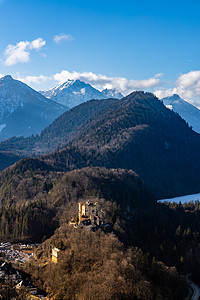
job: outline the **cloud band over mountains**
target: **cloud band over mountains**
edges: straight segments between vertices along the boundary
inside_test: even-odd
[[[163,87],[163,82],[160,78],[164,75],[161,73],[157,74],[150,78],[141,80],[128,79],[123,77],[109,77],[105,75],[100,74],[96,74],[92,72],[81,72],[62,70],[62,71],[51,76],[46,76],[42,75],[36,76],[28,76],[24,78],[17,78],[28,84],[42,84],[42,83],[55,80],[60,84],[68,80],[68,79],[75,80],[79,79],[80,80],[90,84],[96,88],[101,90],[106,88],[110,89],[114,88],[121,92],[125,95],[135,90],[150,90],[155,93],[156,96],[161,99],[161,98],[175,94],[179,94],[183,98],[194,104],[199,107],[200,105],[199,101],[197,99],[200,95],[200,70],[193,71],[180,75],[176,81],[173,87]]]
[[[31,75],[24,77],[17,73],[14,77],[19,80],[20,80],[29,85],[36,85],[40,86],[45,83],[51,82],[52,87],[54,85],[54,81],[60,84],[68,80],[68,79],[75,80],[79,79],[80,80],[91,85],[100,90],[107,88],[110,89],[115,89],[119,91],[124,95],[128,94],[135,90],[147,90],[154,92],[157,97],[161,99],[161,98],[175,94],[179,94],[179,96],[190,102],[200,108],[200,102],[197,100],[200,95],[200,70],[191,71],[187,73],[180,75],[172,87],[163,86],[162,73],[157,74],[150,78],[146,79],[138,80],[132,79],[128,79],[124,77],[111,77],[101,74],[96,74],[92,72],[82,72],[63,70],[59,73],[57,73],[50,76],[45,75],[31,76]],[[40,49],[43,45],[42,41],[35,40],[29,43],[28,49]],[[11,62],[16,60],[12,57],[10,57]],[[24,59],[28,59],[26,57],[26,53]],[[0,74],[0,77],[4,75]],[[18,46],[21,48],[21,45]]]
[[[159,85],[160,83],[160,79],[156,77],[160,76],[160,74],[158,74],[151,78],[142,80],[130,80],[126,78],[122,77],[109,77],[105,75],[100,74],[96,74],[92,72],[85,72],[81,73],[76,71],[70,72],[66,70],[62,70],[61,72],[54,75],[53,78],[60,83],[64,82],[68,79],[75,80],[79,79],[80,80],[90,84],[96,88],[103,89],[107,88],[109,89],[114,88],[121,92],[125,93],[129,93],[135,89],[145,89],[154,87]]]

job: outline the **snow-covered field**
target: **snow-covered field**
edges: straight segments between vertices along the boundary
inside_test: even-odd
[[[167,199],[158,200],[158,202],[163,202],[165,201],[170,202],[174,202],[178,203],[181,202],[182,204],[187,202],[194,201],[192,202],[199,201],[200,201],[200,193],[196,194],[193,194],[184,196],[178,197]]]

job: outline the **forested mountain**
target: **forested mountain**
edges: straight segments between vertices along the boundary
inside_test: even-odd
[[[199,191],[199,180],[198,163],[200,159],[198,154],[200,149],[200,139],[198,134],[191,130],[183,119],[173,112],[169,110],[155,97],[151,94],[140,92],[136,92],[124,98],[116,101],[101,113],[98,114],[79,130],[79,134],[73,142],[64,149],[52,154],[39,158],[58,170],[69,170],[90,165],[97,166],[104,166],[110,168],[126,168],[135,170],[144,181],[145,184],[154,195],[158,198],[197,192]]]
[[[43,129],[50,124],[51,124],[54,119],[63,113],[67,109],[61,105],[46,98],[25,84],[19,81],[13,79],[11,76],[7,75],[0,79],[0,140],[4,140],[9,138],[13,136],[28,136],[39,133]]]
[[[30,148],[37,149],[37,140],[39,150],[43,142],[44,147],[43,154],[48,147],[48,142],[51,149],[53,143],[55,144],[60,143],[61,147],[66,143],[66,147],[54,153],[38,158],[37,161],[44,162],[51,170],[67,171],[88,166],[104,166],[108,168],[122,168],[131,169],[137,172],[143,180],[148,189],[159,199],[174,196],[199,192],[199,186],[200,176],[198,170],[198,165],[200,158],[198,154],[200,150],[200,138],[198,134],[191,130],[186,123],[179,115],[168,109],[152,93],[135,92],[120,100],[112,100],[90,101],[81,105],[66,113],[56,120],[50,127],[43,131],[41,135],[34,138],[30,138]],[[23,152],[24,143],[19,139],[13,139],[0,145],[1,151],[10,151],[12,148],[9,143],[13,141],[13,148],[16,153],[22,154],[20,146]],[[60,124],[66,124],[62,128]],[[58,133],[61,127],[60,133],[60,137]]]

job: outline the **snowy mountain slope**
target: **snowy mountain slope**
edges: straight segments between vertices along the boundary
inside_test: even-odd
[[[91,85],[79,80],[67,80],[66,82],[51,89],[40,93],[46,97],[52,100],[64,105],[69,109],[70,109],[82,103],[92,99],[99,99],[116,98],[120,99],[123,98],[123,95],[114,89],[109,90],[107,89],[101,92],[93,87]]]
[[[186,101],[182,99],[176,94],[172,95],[174,96],[167,97],[160,100],[163,101],[164,105],[175,112],[176,112],[191,126],[195,132],[200,133],[200,110]]]
[[[119,92],[115,89],[105,89],[100,92],[105,96],[105,97],[110,98],[122,99],[124,96]]]
[[[47,91],[42,93],[45,97],[49,98],[54,101],[63,105],[70,109],[82,103],[92,99],[102,99],[107,98],[99,91],[94,88],[90,85],[83,82],[79,80],[69,80],[64,83],[55,87]]]
[[[9,75],[8,75],[0,79],[0,140],[6,139],[13,136],[27,136],[38,133],[44,128],[53,122],[53,120],[63,113],[66,109],[65,107],[46,98],[25,84],[19,81],[15,80]]]

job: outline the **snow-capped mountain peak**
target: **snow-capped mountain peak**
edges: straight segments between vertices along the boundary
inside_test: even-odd
[[[119,99],[123,98],[123,95],[115,89],[106,89],[101,92],[90,85],[78,79],[76,80],[72,80],[68,79],[67,81],[47,91],[41,93],[46,97],[64,105],[68,107],[69,109],[91,99],[100,99],[115,98]]]
[[[92,99],[102,99],[109,98],[96,89],[89,84],[77,79],[78,80],[68,80],[65,82],[47,91],[43,92],[41,92],[44,96],[57,102],[64,105],[70,109],[75,106]]]
[[[45,96],[45,97],[50,99],[50,98],[54,97],[58,94],[63,90],[70,87],[75,81],[76,80],[70,80],[70,79],[65,82],[56,86],[57,87],[54,87],[46,91],[41,91],[40,93]]]

